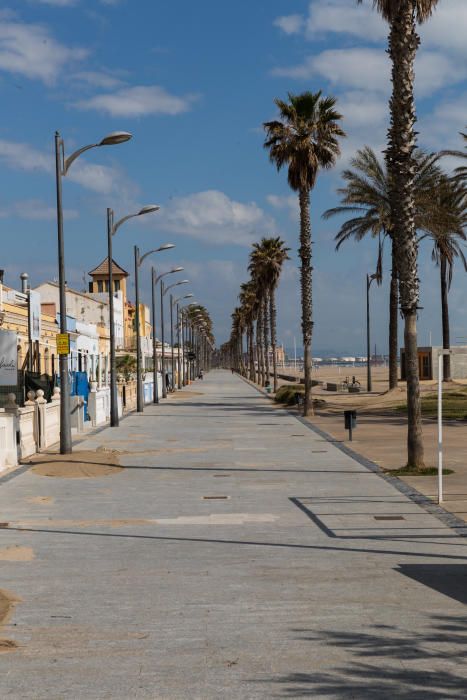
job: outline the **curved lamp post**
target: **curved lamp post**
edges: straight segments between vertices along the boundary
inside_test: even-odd
[[[62,186],[62,177],[66,176],[72,163],[83,153],[93,148],[102,146],[117,145],[129,140],[133,137],[129,132],[123,131],[112,132],[106,136],[99,142],[82,147],[66,158],[64,142],[57,130],[55,134],[56,201],[57,213],[58,250],[59,286],[60,334],[67,334],[66,303],[66,284],[63,223]],[[68,354],[59,354],[60,382],[61,393],[60,412],[60,454],[67,454],[72,452],[70,410],[70,391],[68,371]]]
[[[151,275],[152,285],[152,315],[153,337],[153,403],[158,404],[159,400],[158,380],[157,373],[157,355],[156,332],[156,313],[155,309],[156,303],[156,286],[158,281],[166,275],[176,273],[184,270],[184,267],[177,267],[160,274],[157,276],[155,268],[152,267]],[[163,336],[163,329],[162,331],[162,338]]]
[[[122,224],[130,219],[158,211],[160,207],[154,204],[143,206],[138,212],[132,214],[126,215],[114,223],[114,212],[111,208],[107,208],[107,234],[108,254],[109,282],[109,313],[110,335],[110,423],[111,427],[118,427],[119,423],[116,372],[114,314],[114,301],[113,278],[112,265],[113,261],[112,244],[112,239]]]
[[[195,294],[190,293],[180,297],[172,301],[171,306],[171,325],[173,324],[172,317],[172,310],[175,305],[176,307],[176,318],[177,340],[177,387],[179,390],[182,388],[181,377],[181,351],[180,336],[181,338],[180,329],[180,311],[178,303],[179,302],[184,299],[193,298]],[[174,362],[174,349],[172,343],[172,372],[173,374]]]
[[[159,247],[148,251],[141,255],[138,247],[134,245],[135,271],[136,320],[137,352],[137,412],[140,413],[144,411],[144,402],[142,378],[141,372],[142,368],[141,357],[140,317],[139,300],[139,277],[138,270],[145,258],[152,254],[174,248],[176,246],[171,243],[166,243]]]
[[[189,283],[189,279],[185,279],[174,283],[165,288],[162,279],[160,284],[161,306],[161,328],[162,332],[161,336],[162,348],[162,354],[161,358],[162,362],[163,384],[163,398],[167,398],[167,387],[165,365],[165,350],[164,327],[164,308],[163,300],[166,293],[171,289],[175,287],[180,285]],[[173,330],[171,336],[172,354],[173,352]],[[173,374],[172,376],[172,383],[173,381]]]

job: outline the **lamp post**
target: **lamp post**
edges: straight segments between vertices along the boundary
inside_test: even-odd
[[[175,244],[167,243],[159,247],[151,250],[141,255],[139,249],[135,244],[134,249],[135,269],[136,325],[136,341],[137,363],[137,412],[140,413],[144,411],[144,402],[142,378],[141,372],[142,368],[141,364],[141,348],[140,325],[139,292],[139,277],[138,272],[141,265],[145,258],[151,254],[174,248]]]
[[[180,340],[180,311],[178,303],[183,299],[192,298],[195,296],[191,293],[175,299],[171,303],[171,307],[176,306],[176,317],[177,339],[177,387],[179,390],[182,388],[181,379],[181,363]],[[173,344],[172,346],[172,358],[173,358]],[[173,359],[172,360],[172,365],[174,363]]]
[[[153,335],[153,376],[154,380],[153,395],[153,403],[159,404],[159,396],[157,376],[157,355],[156,332],[156,313],[155,309],[156,301],[156,290],[157,282],[167,275],[182,271],[185,269],[182,267],[177,267],[167,271],[157,276],[155,268],[152,266],[152,313]],[[165,376],[162,370],[163,380],[163,388],[165,384]],[[162,333],[161,337],[163,338],[163,327],[161,328]]]
[[[161,288],[161,325],[162,357],[163,385],[163,398],[167,398],[167,390],[165,374],[165,357],[164,324],[164,307],[163,300],[166,293],[171,289],[175,287],[180,285],[189,283],[189,280],[185,279],[187,280],[182,280],[165,287],[162,281],[160,286]],[[173,361],[173,328],[171,322],[171,327],[172,363]],[[171,317],[172,315],[172,302],[171,304]],[[173,380],[173,373],[172,375],[172,382]]]
[[[131,133],[123,131],[113,132],[104,137],[100,142],[85,146],[72,153],[69,157],[65,158],[64,141],[57,130],[55,134],[55,159],[58,250],[59,286],[60,334],[67,334],[66,303],[66,288],[65,265],[63,219],[62,190],[62,177],[66,176],[71,165],[81,154],[93,148],[102,146],[117,145],[131,139]],[[70,410],[69,402],[70,398],[70,391],[68,371],[68,354],[59,354],[59,362],[61,397],[60,408],[60,454],[67,454],[72,452]]]
[[[366,300],[367,304],[367,391],[372,392],[371,360],[370,335],[370,290],[371,284],[375,279],[378,285],[382,284],[381,283],[381,274],[377,272],[371,275],[367,274],[366,280],[367,282],[366,290],[367,290]]]
[[[156,205],[146,205],[140,209],[137,213],[126,215],[116,222],[114,222],[114,211],[108,207],[107,212],[107,235],[109,283],[109,315],[110,337],[110,423],[111,427],[118,427],[119,423],[116,372],[116,356],[114,318],[114,305],[113,272],[112,268],[113,262],[113,258],[112,245],[113,237],[122,224],[132,218],[155,212],[160,208]]]

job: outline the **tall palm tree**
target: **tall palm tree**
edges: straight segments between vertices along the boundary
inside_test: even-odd
[[[277,360],[276,356],[277,340],[277,312],[276,307],[275,294],[284,262],[289,259],[288,252],[290,248],[286,247],[285,242],[279,237],[275,237],[267,238],[263,237],[260,243],[253,244],[253,250],[250,256],[250,271],[256,269],[263,279],[267,292],[269,307],[270,335],[271,342],[273,371],[273,384],[274,392],[277,392]]]
[[[433,214],[426,228],[427,232],[423,237],[430,236],[433,241],[432,259],[439,268],[441,297],[443,349],[450,350],[450,334],[448,294],[452,282],[454,261],[458,257],[467,272],[467,261],[463,244],[467,239],[464,229],[467,223],[467,197],[466,190],[458,180],[444,176],[440,178],[437,190],[432,199]],[[445,381],[451,381],[451,364],[449,355],[443,355],[443,376]]]
[[[250,281],[242,284],[239,298],[244,318],[245,318],[247,334],[247,351],[249,370],[249,379],[256,382],[256,377],[254,355],[254,320],[257,312],[255,285],[251,279]]]
[[[304,416],[312,413],[312,395],[311,372],[312,368],[311,345],[313,324],[312,317],[312,287],[310,201],[310,194],[315,184],[319,170],[332,168],[340,151],[338,138],[345,135],[339,123],[342,116],[335,108],[337,100],[333,97],[323,97],[321,91],[315,93],[307,92],[297,95],[289,93],[287,102],[276,98],[275,103],[279,110],[279,120],[264,123],[266,138],[264,146],[269,152],[270,160],[279,170],[287,165],[288,181],[290,188],[298,193],[300,210],[300,242],[302,326],[304,357],[305,390],[304,395]]]
[[[418,242],[415,227],[414,180],[416,172],[413,154],[416,147],[414,85],[414,62],[420,39],[416,30],[416,24],[426,21],[431,15],[439,0],[373,0],[373,4],[390,25],[388,50],[392,64],[392,94],[390,100],[390,126],[388,132],[387,164],[391,183],[390,194],[391,217],[396,245],[396,260],[399,279],[400,304],[405,323],[404,338],[407,385],[408,429],[407,440],[408,466],[417,469],[424,469],[424,452],[422,430],[416,319],[419,305]]]
[[[390,203],[390,184],[387,170],[370,147],[366,146],[357,153],[350,163],[351,167],[343,171],[342,177],[346,184],[337,190],[341,200],[341,205],[327,210],[322,216],[326,219],[338,215],[346,214],[351,217],[343,223],[335,238],[337,250],[346,241],[352,238],[358,242],[368,235],[379,239],[378,268],[382,268],[382,250],[381,241],[388,237],[391,242],[391,276],[389,310],[389,389],[397,388],[398,379],[398,306],[399,302],[397,269],[396,262],[397,246],[393,233]],[[414,182],[415,198],[415,228],[425,230],[432,214],[431,201],[436,192],[441,170],[436,164],[438,156],[418,150],[413,153],[416,164],[416,174]]]

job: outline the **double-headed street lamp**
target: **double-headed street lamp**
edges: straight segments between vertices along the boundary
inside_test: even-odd
[[[63,222],[62,189],[62,177],[66,176],[72,163],[84,152],[96,147],[121,144],[129,140],[132,136],[129,132],[123,131],[112,132],[103,138],[100,142],[88,145],[75,151],[66,159],[65,154],[64,141],[57,130],[55,134],[56,195],[57,213],[58,248],[59,286],[60,334],[67,334],[66,301],[66,287],[65,264]],[[72,452],[70,410],[70,391],[68,371],[68,354],[59,353],[60,383],[61,392],[60,413],[60,454],[67,454]]]
[[[155,309],[156,303],[156,286],[158,281],[166,275],[176,273],[184,270],[184,267],[176,267],[157,276],[155,268],[152,267],[151,279],[152,281],[152,315],[153,337],[153,379],[154,383],[153,388],[153,403],[158,404],[159,402],[158,380],[157,373],[157,354],[156,331],[156,313]],[[165,381],[165,377],[163,377],[164,383]]]
[[[114,222],[114,211],[108,207],[107,212],[107,229],[109,288],[109,313],[110,335],[110,423],[111,427],[118,427],[119,423],[116,372],[116,357],[114,319],[114,305],[113,272],[112,267],[113,263],[112,242],[113,237],[122,224],[130,219],[158,211],[160,207],[154,204],[143,206],[138,213],[126,215],[116,222]]]
[[[163,398],[167,398],[167,389],[165,365],[165,343],[164,320],[164,307],[163,300],[166,293],[171,289],[175,287],[180,285],[189,283],[189,279],[185,279],[172,284],[165,288],[162,279],[160,285],[161,313],[161,334],[162,352],[161,356],[163,380]],[[172,340],[172,354],[173,352],[173,338]],[[173,374],[172,376],[172,383],[173,381]]]
[[[174,356],[173,333],[173,307],[176,306],[176,317],[177,339],[177,388],[181,390],[181,362],[180,339],[180,327],[179,308],[178,303],[183,299],[194,298],[194,294],[190,293],[173,300],[172,295],[170,296],[171,304],[171,320],[172,352],[172,375],[174,378]]]
[[[371,275],[367,274],[366,298],[367,308],[367,392],[372,392],[371,361],[370,334],[370,299],[369,295],[370,291],[371,283],[376,280],[377,284],[380,285],[381,283],[382,277],[380,272],[377,272]]]
[[[174,248],[176,246],[171,243],[166,243],[159,247],[151,250],[141,255],[138,247],[134,245],[135,271],[135,285],[136,307],[136,329],[137,351],[137,412],[141,413],[144,409],[144,402],[142,376],[141,357],[140,319],[139,306],[139,277],[138,272],[141,265],[145,258],[154,253]]]

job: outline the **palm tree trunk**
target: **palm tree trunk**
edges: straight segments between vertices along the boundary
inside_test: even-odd
[[[447,265],[447,261],[445,256],[441,254],[440,259],[440,271],[441,293],[442,326],[443,349],[450,350],[450,328],[449,317],[448,294]],[[449,355],[443,355],[443,375],[444,381],[451,381],[451,364]]]
[[[422,431],[416,320],[419,301],[418,256],[418,244],[415,227],[414,185],[415,169],[413,154],[416,144],[414,125],[416,119],[413,93],[414,73],[414,61],[419,42],[415,24],[415,0],[401,3],[397,14],[391,24],[389,43],[389,51],[392,62],[392,95],[390,101],[391,122],[389,132],[388,164],[391,184],[390,195],[391,213],[397,252],[397,266],[401,307],[405,322],[404,332],[407,386],[408,427],[407,440],[407,465],[419,469],[425,468]]]
[[[395,243],[392,238],[391,250],[392,248],[392,266],[390,288],[389,330],[389,389],[395,389],[398,385],[398,329],[399,301]]]
[[[305,384],[303,416],[313,415],[311,373],[312,369],[311,346],[313,324],[312,319],[312,277],[311,254],[311,233],[310,210],[310,194],[308,188],[302,188],[299,193],[300,219],[300,245],[299,254],[301,262],[301,293],[302,315],[302,330],[304,357],[304,380]]]
[[[270,326],[273,370],[273,389],[275,394],[278,389],[277,367],[276,354],[277,337],[276,336],[276,317],[275,292],[274,286],[271,286],[269,293]]]
[[[263,308],[263,344],[265,356],[265,384],[269,383],[270,379],[269,347],[269,324],[268,293],[266,289],[265,289],[262,302]]]
[[[261,316],[259,309],[256,322],[256,344],[257,366],[257,383],[261,385]]]
[[[249,377],[251,381],[256,382],[256,376],[254,356],[254,334],[253,321],[249,321],[249,359],[250,375]]]

